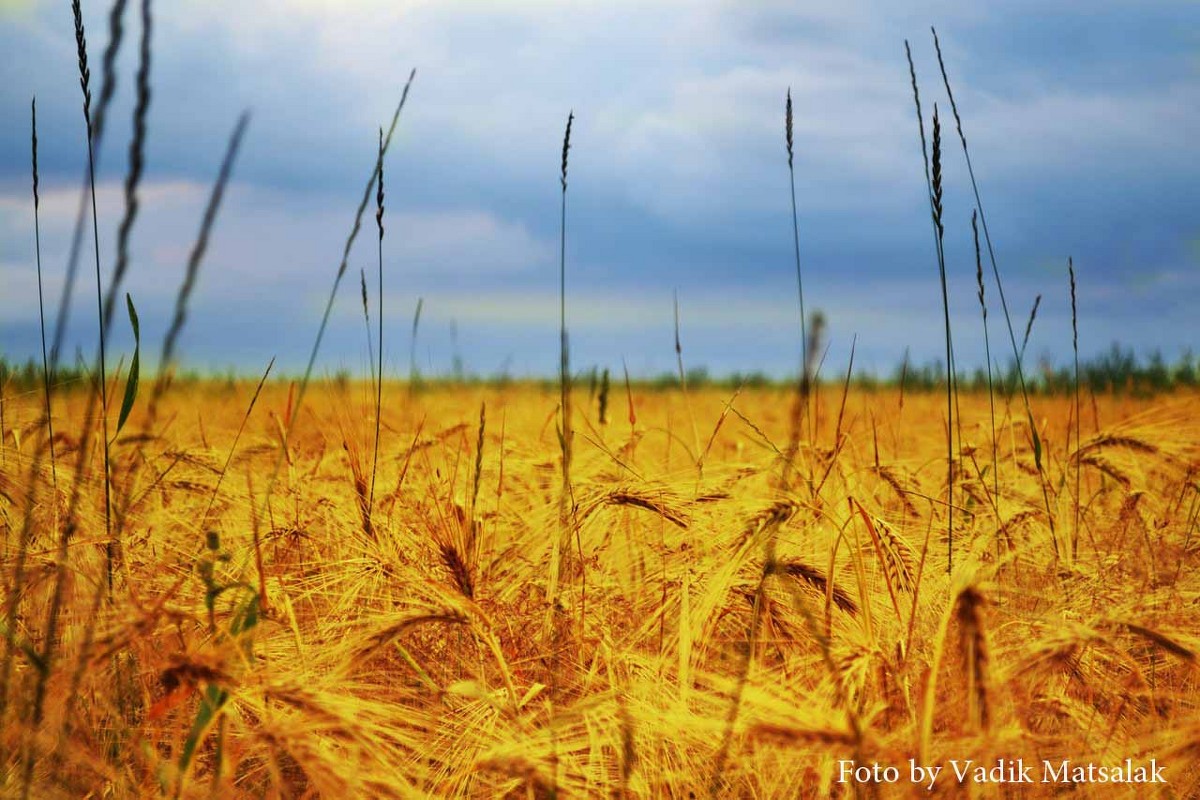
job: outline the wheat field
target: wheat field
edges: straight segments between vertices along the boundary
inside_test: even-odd
[[[367,508],[374,403],[371,386],[326,381],[315,386],[284,452],[296,386],[269,382],[247,417],[255,384],[211,382],[168,390],[154,431],[120,437],[111,449],[115,546],[109,583],[100,443],[79,438],[85,392],[61,393],[56,429],[59,472],[84,448],[77,526],[67,554],[58,643],[48,664],[27,645],[42,642],[55,584],[55,533],[68,512],[69,483],[43,463],[30,475],[40,412],[36,390],[8,396],[0,506],[8,568],[27,512],[34,521],[7,664],[4,789],[16,793],[26,763],[34,797],[229,797],[588,796],[886,797],[928,794],[910,778],[910,765],[946,765],[936,791],[984,797],[1057,796],[1070,782],[1040,783],[1044,764],[1159,765],[1165,785],[1077,784],[1083,796],[1193,797],[1199,786],[1195,616],[1198,438],[1194,395],[1145,400],[1101,395],[1084,404],[1082,446],[1069,445],[1071,399],[1035,399],[1044,468],[1035,469],[1031,438],[1019,412],[997,419],[998,497],[986,395],[961,395],[962,438],[953,496],[955,567],[948,576],[941,395],[824,387],[813,393],[790,471],[784,468],[793,394],[781,389],[611,392],[602,423],[599,398],[577,387],[570,496],[561,503],[557,392],[530,386],[385,387],[374,509]],[[1018,761],[1035,766],[1031,786],[955,781],[949,763],[1000,766]],[[900,780],[853,780],[853,768],[896,766]],[[31,701],[44,680],[46,699],[39,724],[31,725]],[[263,488],[278,455],[284,467],[268,502]]]
[[[19,798],[583,798],[1200,797],[1199,606],[1200,402],[1193,355],[1172,372],[1160,358],[1140,373],[1119,347],[1081,369],[1075,261],[1068,255],[1061,290],[1069,288],[1073,371],[1024,357],[1043,295],[1036,296],[1019,344],[940,42],[930,30],[949,111],[922,99],[911,47],[904,43],[921,152],[943,315],[944,360],[908,383],[908,350],[897,381],[854,375],[855,336],[845,376],[823,374],[825,315],[806,301],[794,154],[806,151],[788,87],[776,157],[788,167],[798,320],[797,379],[712,381],[685,368],[675,295],[675,374],[656,382],[571,369],[567,184],[574,110],[566,114],[557,179],[558,376],[472,380],[456,354],[453,379],[419,377],[415,349],[423,299],[411,320],[409,381],[397,380],[391,254],[385,251],[385,160],[416,74],[410,72],[378,145],[303,373],[255,380],[190,376],[178,347],[206,250],[250,119],[235,123],[190,251],[158,359],[144,372],[138,307],[126,289],[150,120],[152,3],[141,2],[133,118],[115,260],[101,255],[95,167],[125,28],[125,2],[114,3],[94,94],[81,2],[71,3],[87,167],[57,314],[45,304],[40,216],[37,101],[30,102],[32,198],[41,358],[18,373],[0,351],[0,639],[0,796]],[[967,215],[943,209],[943,139],[961,146],[973,199],[970,207],[985,367],[967,384],[968,356],[954,345],[945,223]],[[358,275],[370,370],[319,378],[320,350],[360,232],[378,262]],[[76,279],[94,309],[95,365],[62,363]],[[133,354],[113,352],[114,318],[133,332]]]

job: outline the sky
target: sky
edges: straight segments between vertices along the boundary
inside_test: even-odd
[[[384,359],[388,374],[447,372],[457,357],[471,374],[551,375],[558,366],[561,144],[567,113],[573,111],[565,254],[571,363],[648,376],[675,370],[674,297],[685,367],[785,375],[798,369],[801,347],[783,104],[789,87],[794,102],[795,184],[805,308],[828,319],[825,370],[844,370],[853,346],[856,369],[889,374],[909,350],[912,362],[932,362],[944,353],[942,292],[904,43],[911,42],[928,134],[935,102],[944,124],[945,254],[956,359],[963,370],[986,363],[970,221],[975,202],[937,64],[929,26],[937,26],[1018,340],[1037,294],[1043,296],[1029,344],[1030,356],[1064,365],[1072,357],[1068,257],[1077,268],[1079,349],[1084,358],[1121,345],[1175,359],[1200,338],[1200,5],[1180,2],[892,0],[691,2],[668,0],[361,0],[174,0],[154,4],[147,163],[125,284],[139,310],[145,360],[154,363],[227,139],[243,109],[252,117],[202,268],[179,351],[186,368],[258,372],[275,356],[280,370],[298,372],[307,360],[377,148],[410,70],[418,73],[385,164]],[[40,354],[29,126],[30,99],[38,100],[41,256],[49,325],[55,320],[87,153],[70,3],[0,0],[0,353],[16,361]],[[112,275],[130,135],[140,2],[129,2],[115,98],[98,154],[97,197],[101,272],[106,288]],[[367,371],[368,351],[359,272],[365,271],[374,326],[378,260],[372,205],[338,291],[317,369]],[[89,248],[81,265],[64,353],[95,349],[95,265]],[[108,4],[83,2],[94,96],[108,37]],[[990,343],[994,360],[1004,363],[1013,351],[985,253]],[[129,322],[114,319],[110,361],[132,351]],[[410,335],[418,297],[424,304],[415,344]]]

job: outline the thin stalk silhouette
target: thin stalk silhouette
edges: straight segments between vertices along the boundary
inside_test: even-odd
[[[351,230],[347,238],[335,277],[309,357],[296,396],[296,401],[286,427],[280,449],[261,501],[264,511],[269,505],[271,496],[284,462],[287,458],[288,448],[315,367],[315,363],[340,285],[348,266],[349,254],[361,228],[362,218],[381,170],[383,157],[389,148],[391,140],[408,97],[416,72],[415,68],[410,74],[404,87],[387,133],[357,209]]]
[[[798,232],[798,219],[794,171],[793,105],[789,87],[786,95],[785,118],[785,137],[789,174],[793,233],[794,255],[796,269],[801,343],[801,372],[798,382],[798,391],[793,412],[791,440],[788,452],[788,469],[790,473],[791,462],[795,457],[799,444],[801,417],[805,411],[810,391],[808,366],[808,342]],[[809,434],[811,439],[811,415],[806,415],[810,427]]]
[[[941,129],[936,102],[934,106],[933,125],[932,160],[927,149],[917,81],[909,43],[905,40],[905,44],[926,172],[927,187],[934,233],[943,303],[946,348],[947,436],[947,571],[951,573],[953,566],[953,517],[954,461],[953,457],[954,401],[954,365],[943,242],[944,234],[942,198],[941,149]]]
[[[45,409],[52,480],[57,506],[57,491],[58,487],[51,398],[51,373],[47,350],[44,299],[43,294],[43,278],[40,247],[38,147],[36,107],[36,97],[31,101],[32,159],[32,185],[34,206],[35,252],[37,271],[39,310],[39,323],[41,339]]]
[[[978,226],[977,221],[977,211],[973,211],[971,221],[975,251],[978,297],[981,309],[985,346],[985,356],[987,364],[987,374],[992,443],[993,495],[998,505],[999,490],[997,440],[994,391],[988,320]],[[1001,522],[997,516],[997,526]]]
[[[1035,465],[1041,477],[1042,492],[1056,558],[1058,558],[1058,544],[1053,513],[1051,508],[1041,455],[1041,443],[1032,412],[1023,366],[1023,352],[1018,348],[1014,330],[1000,275],[979,189],[957,105],[948,78],[936,30],[931,26],[939,67],[951,106],[978,211],[994,279],[996,283],[1016,364],[1016,370],[1034,449]]]
[[[1076,277],[1073,265],[1073,258],[1069,257],[1068,261],[1072,322],[1072,337],[1074,364],[1074,379],[1073,384],[1076,452],[1081,446],[1081,428],[1080,409],[1078,335]],[[1080,504],[1081,464],[1077,456],[1075,467],[1075,493],[1074,526],[1071,544],[1072,559],[1077,558],[1080,520]]]
[[[384,212],[384,174],[383,163],[384,149],[383,128],[379,128],[379,168],[376,197],[377,206],[376,217],[378,233],[378,291],[377,295],[378,311],[378,345],[376,353],[378,360],[378,368],[376,372],[376,396],[372,475],[368,508],[368,518],[373,513],[381,424],[383,368],[383,243],[385,229],[383,224]]]

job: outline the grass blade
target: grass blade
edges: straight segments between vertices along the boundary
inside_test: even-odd
[[[140,356],[140,328],[136,310],[130,295],[126,293],[128,313],[135,340],[135,349],[132,359],[124,396],[119,415],[115,435],[119,435],[129,416],[137,396],[139,384]]]

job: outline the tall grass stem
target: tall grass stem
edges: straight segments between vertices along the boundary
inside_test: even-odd
[[[1035,465],[1042,478],[1041,487],[1049,525],[1057,557],[1057,541],[1054,518],[1049,499],[1049,495],[1041,457],[1041,443],[1034,420],[1022,361],[1023,353],[1018,350],[1012,319],[1007,303],[982,200],[958,109],[948,77],[936,29],[931,26],[939,67],[952,109],[972,188],[995,282],[1000,299],[1013,352],[1017,374],[1035,453]]]
[[[351,230],[346,240],[341,258],[310,355],[297,391],[295,404],[284,432],[283,440],[262,500],[265,509],[268,505],[283,464],[287,457],[289,443],[314,370],[317,357],[328,323],[340,284],[348,267],[349,254],[361,228],[362,218],[382,168],[383,158],[389,147],[402,111],[406,103],[416,72],[415,68],[409,75],[394,113],[387,133],[372,170],[356,212]]]
[[[794,256],[796,269],[801,345],[801,372],[798,383],[798,409],[802,414],[808,398],[808,343],[798,231],[798,217],[794,173],[793,107],[790,87],[787,92],[785,111],[785,139],[788,161],[793,234]],[[799,421],[793,419],[792,446],[789,450],[789,458],[794,458],[794,452],[798,447]],[[809,436],[812,437],[811,424],[811,415],[807,415],[810,427]]]
[[[379,171],[376,196],[377,207],[376,218],[378,233],[378,280],[377,303],[378,344],[376,353],[378,361],[376,374],[375,423],[373,450],[372,473],[368,509],[369,515],[373,513],[381,427],[383,371],[383,243],[385,228],[383,223],[385,207],[384,176],[383,162],[384,152],[383,128],[379,127]]]
[[[973,210],[971,219],[976,265],[976,278],[983,325],[991,433],[993,486],[993,497],[999,502],[998,443],[996,427],[995,400],[987,309],[977,216],[977,210]],[[1000,525],[998,517],[996,521]]]
[[[39,314],[39,324],[41,340],[45,410],[52,479],[52,485],[55,491],[55,504],[57,504],[57,470],[52,411],[51,373],[47,350],[42,268],[40,243],[38,149],[36,105],[36,97],[31,103],[32,157],[32,185],[34,208],[35,252],[38,288]]]
[[[1072,338],[1074,369],[1073,384],[1075,433],[1076,451],[1081,447],[1080,389],[1079,384],[1080,369],[1079,364],[1076,275],[1073,264],[1073,258],[1069,257],[1068,262],[1072,323]],[[1081,497],[1080,493],[1082,464],[1077,456],[1075,460],[1075,486],[1074,525],[1071,545],[1073,561],[1077,556],[1080,522],[1080,509]]]
[[[953,531],[954,457],[953,437],[954,415],[954,374],[948,292],[943,244],[944,234],[942,199],[941,146],[941,128],[935,102],[933,116],[932,159],[926,149],[926,142],[917,81],[910,46],[906,39],[905,45],[915,106],[918,119],[922,151],[925,162],[928,195],[931,211],[943,304],[946,361],[947,427],[947,572],[953,572]]]

